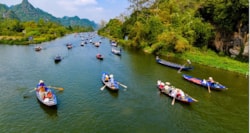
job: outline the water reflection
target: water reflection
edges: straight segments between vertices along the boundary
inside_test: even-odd
[[[119,92],[115,92],[109,89],[106,89],[110,94],[112,97],[117,98],[119,94]],[[119,91],[120,91],[120,90],[119,89]]]
[[[42,109],[48,116],[49,118],[53,119],[58,117],[57,112],[58,106],[52,106],[50,107],[43,104],[37,99],[37,101]]]

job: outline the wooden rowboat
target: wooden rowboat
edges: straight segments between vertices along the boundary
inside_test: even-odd
[[[111,51],[114,55],[115,54],[119,56],[121,56],[121,50],[119,50],[114,48],[113,47]]]
[[[55,93],[52,91],[53,90],[45,86],[46,85],[42,82],[39,82],[39,83],[35,89],[36,91],[36,96],[38,100],[42,103],[47,106],[56,106],[57,104],[57,99]],[[42,92],[42,87],[44,87],[44,89]],[[42,81],[41,79],[40,81]]]
[[[175,86],[170,86],[170,83],[168,82],[164,83],[159,80],[157,82],[157,87],[161,93],[162,93],[170,97],[174,98],[179,101],[185,103],[190,103],[197,102],[199,101],[195,99],[190,96],[182,91],[183,90],[173,87]]]
[[[203,79],[196,78],[188,75],[183,74],[183,78],[186,79],[186,80],[198,85],[202,86],[207,88],[209,84],[209,86],[210,88],[216,90],[226,90],[227,88],[223,85],[219,84],[221,83],[216,82],[212,83]]]
[[[62,59],[62,57],[58,55],[54,58],[55,63],[57,63],[61,61]]]
[[[114,78],[112,74],[111,75],[107,73],[103,72],[101,79],[103,83],[105,86],[106,87],[111,90],[114,91],[118,91],[119,89],[119,83],[118,82],[114,80]],[[107,77],[107,81],[106,79]]]
[[[187,66],[178,64],[164,60],[157,57],[156,58],[156,62],[162,65],[177,69],[185,70],[188,71],[186,70],[191,70],[194,68],[191,66]]]
[[[41,46],[37,46],[33,49],[35,49],[35,51],[41,51],[42,49],[42,47]]]
[[[103,60],[103,56],[101,54],[97,54],[96,57],[97,59],[102,60]]]

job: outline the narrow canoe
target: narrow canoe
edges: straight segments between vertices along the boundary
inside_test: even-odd
[[[175,96],[175,99],[179,101],[184,103],[188,103],[188,104],[190,103],[197,102],[199,101],[195,99],[190,96],[182,91],[183,90],[173,87],[175,86],[170,86],[170,84],[171,83],[167,82],[165,83],[170,83],[168,84],[166,84],[162,82],[159,79],[157,82],[157,87],[161,93],[162,93],[168,96],[174,98]]]
[[[188,71],[186,70],[191,70],[194,68],[191,66],[186,66],[178,64],[171,62],[158,58],[156,58],[156,62],[162,65],[177,69],[185,70]]]
[[[211,89],[218,90],[226,90],[227,88],[225,86],[220,84],[221,83],[216,82],[212,83],[203,79],[196,78],[188,75],[183,74],[183,78],[186,79],[186,80],[198,85],[202,86],[207,88],[208,86],[209,85]]]
[[[104,85],[109,89],[113,91],[118,91],[119,89],[119,85],[117,81],[115,81],[113,75],[111,75],[105,72],[103,72],[101,79]],[[105,82],[106,76],[108,76],[108,80],[106,81]]]

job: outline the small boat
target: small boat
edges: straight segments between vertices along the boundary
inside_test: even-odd
[[[121,56],[121,49],[117,50],[119,49],[112,48],[111,52],[114,54],[115,54],[119,56]]]
[[[103,56],[101,54],[97,54],[96,57],[97,59],[102,60],[103,60]]]
[[[173,87],[175,86],[170,86],[170,83],[168,82],[165,83],[159,80],[157,82],[157,87],[161,93],[162,93],[170,97],[175,98],[175,99],[184,103],[190,103],[197,102],[199,101],[195,99],[190,96],[182,91],[183,90]]]
[[[35,51],[41,51],[42,49],[42,47],[41,46],[37,46],[33,49],[35,49]]]
[[[36,88],[35,87],[36,92],[36,96],[38,100],[42,103],[47,106],[56,106],[57,104],[57,100],[56,96],[52,90],[46,86],[42,80],[40,80]]]
[[[72,44],[68,44],[70,43],[66,44],[67,48],[70,49],[73,47]]]
[[[111,46],[117,47],[118,46],[116,42],[114,41],[112,41],[111,44]]]
[[[157,56],[156,58],[156,62],[162,65],[177,69],[185,70],[188,71],[186,70],[191,70],[194,68],[191,66],[187,66],[178,64],[171,62],[161,59]]]
[[[95,41],[94,46],[99,47],[100,45],[100,43],[99,42],[96,42]]]
[[[217,90],[226,90],[227,88],[223,85],[221,85],[221,84],[217,82],[211,83],[211,82],[204,79],[201,79],[197,78],[187,75],[183,74],[183,76],[182,74],[183,78],[191,82],[196,84],[207,88],[208,86],[212,89]]]
[[[81,42],[81,46],[84,46],[84,42]]]
[[[101,79],[103,83],[105,86],[106,87],[109,89],[113,91],[118,91],[119,90],[119,86],[118,82],[114,80],[114,78],[112,74],[110,74],[103,72]]]
[[[62,59],[62,57],[58,55],[54,58],[55,63],[56,62],[57,63],[61,61]]]

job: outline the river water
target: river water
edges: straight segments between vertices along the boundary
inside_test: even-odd
[[[249,78],[244,75],[236,73],[208,67],[200,64],[193,63],[194,70],[186,72],[177,73],[177,70],[157,64],[153,55],[144,53],[131,48],[122,47],[122,56],[120,57],[111,53],[111,47],[108,39],[95,36],[92,40],[102,42],[99,48],[91,44],[87,44],[81,48],[81,38],[72,34],[52,41],[40,44],[44,49],[39,52],[33,51],[36,45],[20,46],[0,45],[0,130],[4,133],[18,133],[22,132],[27,133],[39,132],[54,133],[119,133],[245,133],[249,132]],[[158,92],[155,84],[158,79],[163,81],[167,81],[171,83],[199,101],[199,102],[188,105],[175,101],[175,105],[171,105],[172,99]],[[58,104],[57,108],[50,108],[43,105],[37,100],[33,89],[41,78],[47,85],[64,88],[64,91],[54,90],[58,99]],[[196,85],[186,81],[182,78],[182,74],[186,74],[201,78],[206,78],[210,76],[229,88],[225,91],[213,91],[209,94],[207,89]],[[112,73],[115,79],[128,87],[127,89],[120,87],[118,94],[105,89],[102,92],[100,89],[103,85],[101,81],[102,72]],[[65,58],[59,63],[55,64],[53,58],[59,54]],[[99,52],[105,57],[103,61],[97,60],[95,56]],[[65,47],[66,43],[73,43],[73,48],[69,50]],[[184,65],[184,60],[168,59]],[[82,35],[88,37],[87,32]]]

